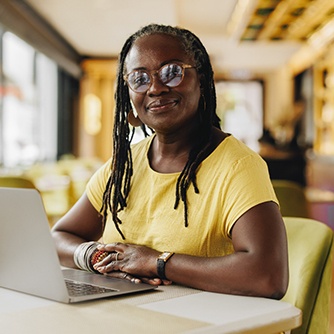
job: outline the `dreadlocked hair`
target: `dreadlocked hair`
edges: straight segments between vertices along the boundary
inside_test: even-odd
[[[184,206],[184,225],[188,227],[188,214],[187,191],[192,183],[195,193],[200,193],[196,181],[196,170],[206,156],[210,146],[210,142],[212,134],[212,126],[220,128],[219,119],[216,113],[216,94],[213,76],[213,72],[209,56],[205,48],[197,36],[196,36],[188,30],[177,27],[153,24],[144,27],[128,38],[123,47],[119,56],[117,79],[117,86],[115,94],[115,113],[113,135],[113,155],[111,165],[111,171],[103,196],[103,203],[100,211],[103,215],[102,222],[104,229],[107,219],[108,212],[110,212],[114,224],[123,239],[126,239],[119,226],[122,222],[118,217],[118,212],[123,210],[127,205],[127,199],[130,189],[131,178],[133,174],[133,168],[131,150],[130,146],[134,128],[131,133],[128,121],[128,114],[131,109],[129,91],[123,76],[126,75],[125,60],[128,53],[136,40],[141,37],[156,34],[165,34],[177,38],[183,46],[186,53],[194,59],[197,71],[199,76],[202,95],[199,102],[199,109],[201,120],[199,138],[196,145],[191,149],[187,162],[179,176],[176,185],[174,210],[178,208],[180,201],[182,201]],[[146,136],[145,128],[142,128]]]

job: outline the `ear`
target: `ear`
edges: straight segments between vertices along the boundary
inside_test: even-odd
[[[133,110],[130,110],[128,114],[128,122],[134,127],[138,127],[142,125],[143,124],[138,116],[138,114],[136,117]]]
[[[138,114],[134,105],[131,99],[130,102],[132,109],[133,115],[136,119],[138,116]]]
[[[134,127],[138,127],[142,125],[143,124],[138,116],[138,114],[133,103],[131,99],[130,98],[131,109],[128,114],[128,122]]]

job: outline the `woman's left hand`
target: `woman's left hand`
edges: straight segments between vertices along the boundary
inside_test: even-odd
[[[173,283],[170,281],[162,280],[156,276],[156,266],[157,258],[160,253],[159,252],[144,246],[120,243],[104,244],[103,244],[98,247],[99,250],[109,252],[109,255],[101,261],[94,265],[94,269],[103,274],[117,278],[127,279],[135,283],[144,282],[153,285],[160,285],[162,284],[167,285]]]

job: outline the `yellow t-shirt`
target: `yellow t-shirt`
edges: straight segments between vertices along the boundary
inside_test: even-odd
[[[122,240],[114,225],[110,214],[106,224],[103,239],[104,243],[117,242],[123,242],[144,245],[159,251],[169,251],[199,256],[221,256],[233,252],[230,234],[233,225],[240,216],[255,205],[269,201],[277,201],[269,176],[267,166],[262,158],[233,136],[229,136],[202,162],[197,171],[197,182],[199,193],[195,193],[191,184],[187,192],[188,206],[188,228],[184,224],[184,203],[180,201],[178,208],[174,210],[176,183],[179,173],[164,174],[156,172],[150,168],[147,156],[152,137],[146,139],[132,146],[133,167],[134,171],[131,182],[131,187],[126,208],[118,214],[122,222],[120,227],[126,239]],[[102,205],[102,197],[110,171],[110,160],[92,177],[87,186],[87,196],[98,212]]]

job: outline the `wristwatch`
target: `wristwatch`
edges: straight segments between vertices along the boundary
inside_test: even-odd
[[[165,266],[167,262],[174,254],[173,252],[168,252],[166,251],[164,252],[158,256],[157,261],[157,271],[159,278],[161,278],[163,280],[167,280],[167,278],[165,275]]]

